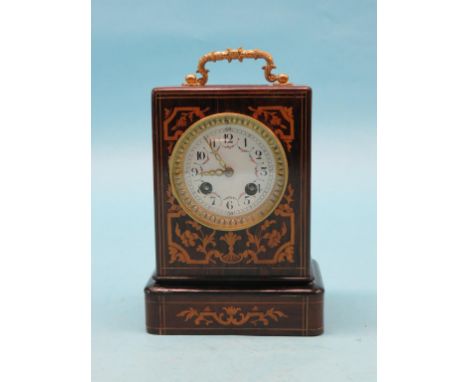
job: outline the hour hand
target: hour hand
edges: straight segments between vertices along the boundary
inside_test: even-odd
[[[201,173],[202,176],[221,176],[223,175],[225,171],[224,169],[219,169],[218,167],[218,169],[203,171]]]
[[[219,149],[217,150],[211,145],[207,137],[205,135],[204,139],[209,147],[211,152],[212,152],[219,164],[223,169],[226,169],[228,167],[222,158],[219,153]]]

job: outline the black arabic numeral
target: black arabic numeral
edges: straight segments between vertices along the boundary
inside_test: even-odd
[[[233,138],[234,138],[233,134],[227,133],[225,134],[224,135],[224,143],[227,144],[232,144],[233,142]]]
[[[204,160],[206,159],[206,153],[203,151],[197,151],[197,154],[196,155],[197,161]]]
[[[216,150],[217,148],[217,140],[213,138],[210,138],[208,139],[209,145],[211,148]]]

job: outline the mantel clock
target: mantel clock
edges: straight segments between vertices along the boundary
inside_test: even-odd
[[[188,74],[182,86],[154,88],[152,94],[154,192],[156,232],[156,271],[145,288],[147,332],[158,334],[242,334],[265,335],[317,335],[323,333],[323,288],[318,264],[310,258],[311,88],[291,84],[287,75],[271,73],[276,67],[269,53],[258,50],[240,49],[207,53],[200,59],[197,70],[200,75]],[[241,85],[207,86],[208,70],[204,67],[208,61],[241,60],[246,58],[265,59],[264,74],[270,85]]]

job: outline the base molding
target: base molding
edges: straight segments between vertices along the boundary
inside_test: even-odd
[[[151,278],[145,289],[146,327],[148,332],[154,334],[219,334],[312,336],[323,334],[323,310],[324,290],[318,265],[314,260],[311,267],[314,275],[313,281],[303,285],[287,286],[233,286],[213,285],[209,286],[187,285],[177,286],[160,284]]]

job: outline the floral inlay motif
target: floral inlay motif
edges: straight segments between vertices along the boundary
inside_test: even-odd
[[[294,213],[290,205],[293,201],[294,191],[290,183],[281,202],[272,215],[260,224],[246,230],[235,232],[224,232],[209,229],[190,219],[186,220],[183,228],[179,222],[175,222],[174,237],[171,230],[172,224],[172,219],[187,216],[185,212],[177,203],[169,187],[167,191],[167,198],[169,206],[168,213],[169,263],[200,264],[214,264],[218,263],[231,264],[243,263],[248,264],[263,264],[272,265],[284,262],[294,262],[294,242],[295,238]],[[192,259],[186,248],[193,248],[201,257]],[[275,250],[273,257],[267,257],[267,252],[271,249]],[[247,248],[240,251],[235,249],[238,242],[242,245],[238,248]],[[219,246],[222,241],[225,246]]]
[[[282,318],[287,318],[288,316],[280,310],[274,308],[270,308],[264,311],[255,306],[249,312],[244,312],[242,308],[233,306],[222,307],[219,311],[214,310],[207,305],[203,310],[198,310],[192,307],[182,311],[177,314],[178,317],[184,318],[185,321],[189,321],[193,320],[196,326],[204,325],[205,326],[209,326],[215,323],[224,326],[242,326],[248,324],[255,326],[259,325],[268,326],[272,320],[273,321],[277,322]]]

